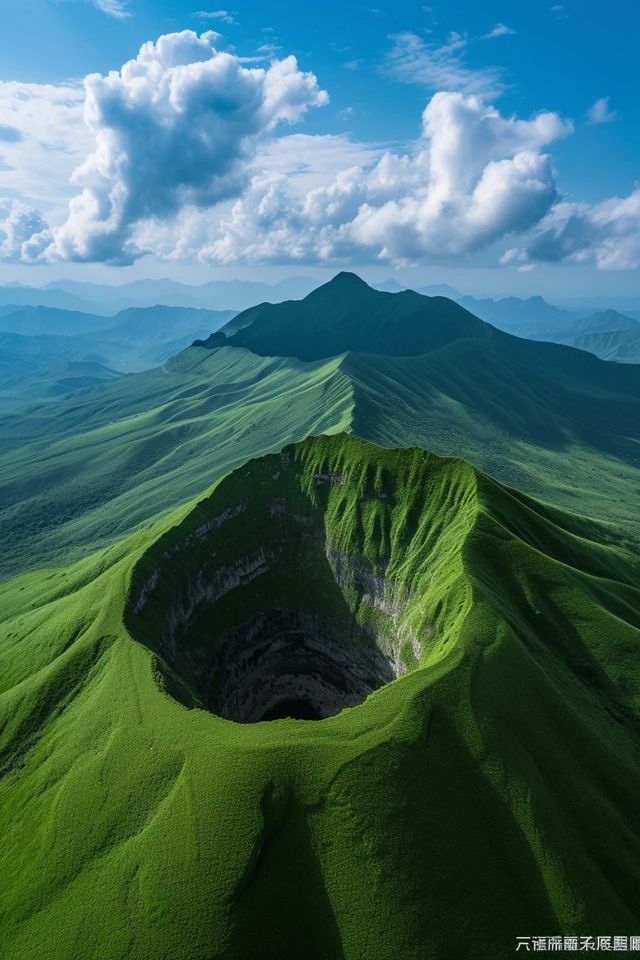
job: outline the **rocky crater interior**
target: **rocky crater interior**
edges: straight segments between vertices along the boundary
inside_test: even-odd
[[[323,719],[362,702],[373,691],[394,679],[420,657],[420,640],[410,631],[405,616],[409,591],[397,576],[390,576],[391,495],[381,479],[358,481],[338,470],[304,462],[286,451],[252,462],[228,477],[180,524],[157,541],[139,563],[134,575],[126,618],[130,634],[154,650],[161,680],[167,691],[184,704],[204,708],[231,721],[247,723],[291,717],[303,720]]]

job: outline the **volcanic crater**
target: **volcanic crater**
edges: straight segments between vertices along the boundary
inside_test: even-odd
[[[367,458],[344,459],[345,446],[369,453],[380,449],[353,439],[317,438],[247,464],[230,475],[176,527],[168,531],[139,562],[133,577],[126,617],[129,633],[154,651],[160,679],[167,692],[187,706],[203,708],[227,720],[248,723],[285,718],[321,720],[361,703],[374,691],[395,679],[420,660],[424,645],[433,641],[433,630],[422,615],[416,622],[416,569],[401,577],[394,564],[394,547],[416,536],[417,513],[398,511],[399,483],[386,465]],[[339,455],[326,462],[327,450]]]

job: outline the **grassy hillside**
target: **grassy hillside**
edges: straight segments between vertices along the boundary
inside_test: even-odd
[[[28,574],[1,586],[0,693],[1,954],[16,960],[141,960],[156,956],[174,960],[345,960],[414,958],[496,960],[513,956],[517,934],[630,932],[638,927],[637,872],[640,850],[638,736],[639,555],[607,544],[600,526],[543,505],[494,482],[467,464],[414,450],[383,450],[350,437],[313,439],[248,465],[220,482],[207,497],[70,568]],[[282,610],[284,595],[307,625],[330,615],[331,628],[300,640],[310,655],[332,639],[340,648],[385,657],[398,679],[374,691],[362,705],[319,722],[234,723],[192,705],[217,689],[217,650],[234,652],[226,667],[240,688],[250,666],[229,638],[251,634],[255,619]]]
[[[244,460],[315,433],[345,430],[386,445],[417,445],[470,460],[499,479],[572,510],[608,521],[623,538],[638,536],[638,500],[640,456],[640,368],[607,363],[568,347],[526,341],[503,334],[464,312],[451,314],[427,298],[379,293],[346,274],[299,303],[268,308],[273,319],[261,334],[265,350],[272,335],[276,345],[291,332],[290,315],[311,302],[307,348],[322,354],[334,333],[341,343],[374,342],[374,307],[381,305],[378,350],[388,341],[426,351],[414,357],[351,352],[324,360],[305,361],[295,357],[262,356],[234,344],[235,336],[222,337],[223,346],[194,346],[160,368],[62,399],[55,406],[39,404],[0,416],[0,544],[0,567],[5,573],[46,562],[59,562],[108,542],[191,497]],[[349,294],[345,308],[340,287],[345,284],[357,294]],[[384,321],[386,301],[398,304]],[[274,321],[282,316],[284,334]]]
[[[141,522],[183,502],[250,457],[311,434],[348,429],[354,395],[348,377],[342,373],[340,359],[314,364],[258,357],[246,351],[229,348],[215,352],[193,348],[162,368],[119,380],[108,387],[83,391],[54,403],[41,404],[6,414],[0,421],[2,448],[0,455],[0,537],[6,549],[0,561],[3,572],[77,556],[125,534]]]

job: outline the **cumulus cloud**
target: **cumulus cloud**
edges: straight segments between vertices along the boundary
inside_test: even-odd
[[[398,262],[455,257],[478,250],[511,233],[521,234],[542,220],[558,198],[551,158],[540,149],[570,132],[572,126],[553,113],[542,113],[527,121],[505,116],[476,97],[440,92],[431,99],[423,114],[422,135],[411,153],[399,154],[387,151],[367,166],[354,165],[336,173],[329,182],[303,192],[296,191],[295,179],[276,170],[254,176],[249,189],[217,226],[214,237],[198,251],[201,259],[227,263],[239,260],[329,260],[372,256]]]
[[[36,261],[51,239],[46,222],[39,211],[31,209],[20,201],[6,199],[0,201],[0,259],[14,261],[31,262]]]
[[[502,261],[529,264],[540,262],[560,262],[565,261],[579,263],[593,262],[598,269],[630,270],[640,268],[640,188],[636,188],[630,195],[620,198],[609,198],[593,205],[563,202],[557,204],[543,220],[526,246],[509,250]]]
[[[591,106],[587,112],[587,119],[589,123],[595,125],[608,123],[617,119],[617,112],[609,107],[610,97],[603,97],[596,100]]]
[[[137,57],[106,76],[90,75],[85,80],[84,120],[95,137],[95,148],[73,174],[72,183],[81,190],[70,202],[67,221],[55,231],[55,242],[48,254],[68,259],[128,263],[145,252],[135,241],[135,228],[148,219],[172,217],[186,205],[209,207],[242,191],[248,178],[247,166],[261,137],[265,136],[280,123],[297,121],[309,108],[325,103],[328,98],[313,74],[300,72],[294,56],[273,62],[268,69],[245,67],[237,56],[215,49],[218,34],[183,31],[143,45]]]
[[[640,187],[628,196],[590,205],[568,202],[560,195],[548,146],[572,132],[572,124],[551,111],[525,119],[503,114],[479,95],[461,90],[439,91],[426,103],[419,137],[402,150],[354,141],[345,135],[285,133],[281,127],[328,100],[313,74],[301,72],[293,56],[259,67],[216,47],[219,34],[186,31],[144,44],[137,57],[106,76],[90,75],[83,86],[0,83],[0,167],[7,200],[0,202],[0,258],[27,262],[58,259],[126,264],[149,252],[162,260],[198,259],[203,262],[339,262],[381,259],[399,263],[463,258],[481,251],[510,248],[501,260],[527,270],[539,261],[592,261],[601,269],[634,269],[640,267]],[[457,84],[475,85],[458,57],[469,41],[454,33],[435,59],[444,76],[458,63]],[[606,97],[593,117],[609,116]]]

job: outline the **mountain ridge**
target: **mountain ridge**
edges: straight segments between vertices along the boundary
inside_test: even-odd
[[[434,349],[458,337],[491,337],[491,328],[452,300],[442,297],[429,298],[410,290],[394,293],[376,290],[355,274],[343,271],[299,301],[288,301],[276,305],[264,303],[239,314],[218,333],[196,344],[210,349],[222,345],[243,346],[260,355],[292,356],[305,361],[316,360],[349,352],[375,352],[387,355],[413,355]]]

